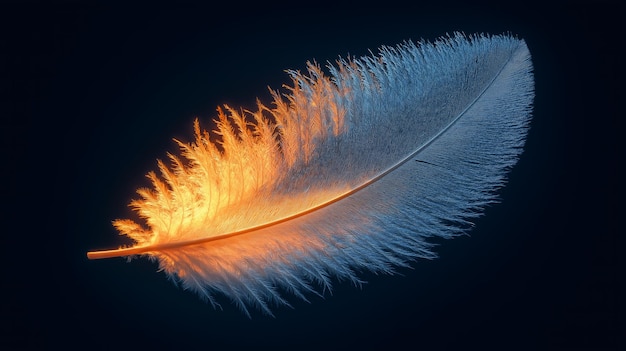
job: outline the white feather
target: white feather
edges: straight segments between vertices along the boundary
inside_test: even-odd
[[[251,305],[271,314],[270,305],[286,304],[289,293],[306,300],[306,295],[330,289],[333,277],[359,282],[358,271],[393,273],[394,267],[405,266],[415,259],[435,257],[427,240],[431,236],[450,238],[469,229],[471,219],[496,198],[494,191],[504,184],[505,175],[521,154],[528,128],[534,91],[530,54],[524,42],[509,36],[455,36],[432,42],[381,48],[378,56],[338,62],[336,66],[329,66],[330,79],[315,65],[309,63],[308,74],[288,71],[294,83],[285,99],[275,92],[273,109],[260,104],[257,112],[240,112],[227,106],[220,111],[216,132],[222,140],[218,148],[196,122],[196,143],[180,143],[185,162],[172,155],[171,169],[159,162],[164,181],[151,172],[154,190],[140,189],[143,199],[132,202],[148,228],[127,220],[116,220],[116,228],[136,241],[134,247],[87,253],[92,258],[145,254],[158,260],[165,273],[216,305],[215,293],[227,295],[247,314]]]

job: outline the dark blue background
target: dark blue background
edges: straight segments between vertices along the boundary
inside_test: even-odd
[[[383,349],[565,349],[616,350],[624,347],[623,239],[618,236],[620,176],[623,125],[620,99],[624,98],[624,7],[608,0],[558,6],[526,3],[400,5],[388,2],[342,6],[332,4],[214,5],[184,4],[164,6],[100,5],[58,1],[47,5],[7,3],[0,5],[0,72],[3,166],[2,290],[0,344],[12,348],[74,346],[102,349],[184,349]],[[131,215],[126,206],[136,188],[149,185],[144,176],[166,152],[177,150],[170,138],[191,139],[193,117],[209,122],[219,104],[253,108],[256,97],[269,102],[268,85],[275,89],[288,82],[284,69],[303,69],[306,60],[328,61],[350,54],[356,56],[407,40],[433,39],[455,31],[498,34],[508,31],[526,40],[535,64],[536,90],[534,117],[524,154],[500,194],[502,203],[489,207],[469,236],[437,243],[438,260],[417,262],[398,276],[363,276],[369,283],[359,288],[337,282],[333,294],[321,299],[311,295],[311,304],[293,300],[294,309],[278,308],[274,319],[257,314],[250,320],[223,298],[224,311],[216,310],[168,281],[154,263],[141,259],[128,263],[121,259],[87,261],[87,250],[115,247],[123,243],[109,221]]]

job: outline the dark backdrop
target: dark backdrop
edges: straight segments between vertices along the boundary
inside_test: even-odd
[[[294,4],[194,4],[138,6],[69,2],[3,2],[0,8],[0,73],[3,198],[2,224],[2,320],[0,344],[12,349],[76,345],[98,349],[253,349],[472,349],[564,349],[615,350],[624,348],[622,238],[618,236],[620,175],[623,122],[618,108],[623,99],[624,7],[609,1],[593,1],[556,6],[524,2],[463,5],[444,1],[426,5],[404,5],[385,2],[343,6],[313,2],[307,6]],[[123,243],[109,221],[131,215],[126,205],[138,187],[149,185],[144,176],[166,152],[176,150],[172,137],[190,141],[194,116],[208,123],[220,103],[253,108],[256,97],[268,102],[267,85],[275,89],[288,82],[284,69],[303,69],[307,59],[323,62],[347,55],[362,56],[382,45],[394,45],[406,40],[432,39],[456,31],[498,34],[507,31],[526,40],[532,54],[536,78],[534,117],[524,154],[500,193],[501,203],[488,208],[469,236],[437,243],[438,260],[417,262],[397,276],[362,276],[369,282],[360,289],[341,282],[323,299],[311,295],[311,303],[294,301],[294,309],[278,308],[274,319],[257,313],[250,320],[223,298],[224,311],[216,310],[171,283],[146,259],[87,261],[87,250],[115,247]]]

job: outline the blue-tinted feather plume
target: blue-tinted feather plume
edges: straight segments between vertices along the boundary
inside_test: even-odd
[[[259,103],[258,111],[242,111],[225,106],[217,110],[216,129],[207,133],[195,122],[195,143],[178,142],[182,157],[170,155],[171,166],[159,161],[160,175],[148,173],[154,188],[138,190],[141,198],[130,203],[145,221],[144,226],[130,220],[115,220],[115,228],[135,241],[132,247],[87,253],[90,258],[143,255],[158,259],[162,271],[217,306],[215,294],[222,294],[233,300],[247,315],[251,306],[271,314],[270,306],[288,304],[289,294],[303,299],[331,288],[331,280],[338,278],[359,282],[359,271],[393,273],[395,267],[406,266],[416,259],[434,257],[428,237],[450,238],[467,230],[484,207],[495,200],[495,191],[504,184],[506,172],[515,164],[522,151],[530,119],[534,88],[530,55],[524,41],[508,36],[455,36],[430,43],[407,43],[394,47],[383,47],[377,56],[341,61],[328,67],[328,77],[316,64],[309,64],[307,73],[288,71],[293,83],[286,95],[275,92],[271,108]]]

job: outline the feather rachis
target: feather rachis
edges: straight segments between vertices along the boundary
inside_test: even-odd
[[[132,233],[139,247],[148,242],[159,245],[127,250],[121,254],[147,254],[158,258],[161,269],[213,303],[212,294],[218,292],[228,296],[247,312],[246,306],[255,306],[270,314],[268,304],[286,304],[280,293],[284,289],[301,298],[317,284],[325,291],[330,289],[332,277],[359,282],[358,271],[389,273],[417,258],[433,258],[428,236],[450,237],[466,231],[468,222],[494,199],[493,191],[502,185],[505,172],[516,162],[525,138],[532,95],[532,77],[528,52],[523,42],[506,36],[467,38],[459,35],[428,44],[406,43],[395,48],[382,47],[379,57],[340,62],[329,68],[330,77],[325,76],[317,64],[307,64],[307,75],[288,70],[293,83],[286,98],[273,91],[273,109],[259,105],[259,112],[232,110],[218,111],[217,134],[221,135],[221,151],[214,148],[206,131],[200,132],[199,122],[194,122],[195,143],[180,148],[188,162],[173,161],[172,169],[160,169],[165,182],[151,175],[155,191],[139,193],[144,199],[133,202],[150,229],[124,219],[114,224],[124,234]],[[179,219],[174,225],[150,217],[164,215]],[[147,232],[161,237],[146,241]],[[261,116],[264,111],[270,114],[273,123]],[[491,121],[482,114],[498,116]]]

